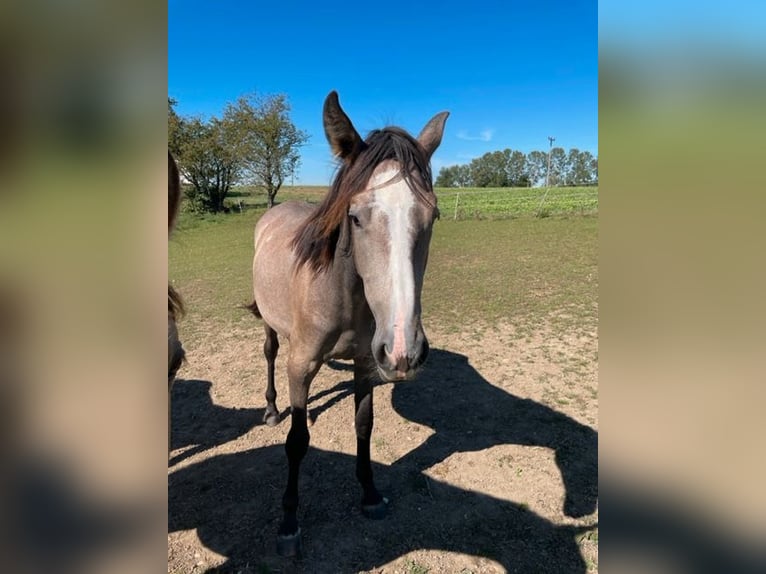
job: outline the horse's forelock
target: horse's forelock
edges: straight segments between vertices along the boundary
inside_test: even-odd
[[[361,151],[350,164],[342,164],[336,173],[327,195],[311,216],[297,230],[292,245],[296,252],[299,265],[309,264],[314,271],[321,271],[332,263],[339,234],[339,230],[346,217],[350,203],[354,196],[364,191],[378,166],[387,161],[394,161],[399,165],[400,173],[418,200],[432,207],[436,208],[436,201],[431,182],[432,178],[429,158],[419,142],[402,129],[394,127],[388,127],[381,130],[374,130],[368,136]]]

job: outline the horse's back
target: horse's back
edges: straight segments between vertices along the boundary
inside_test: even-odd
[[[293,287],[293,272],[296,258],[291,244],[298,228],[316,207],[306,202],[286,202],[269,209],[259,220],[255,228],[255,253],[253,263],[253,281],[255,302],[265,322],[282,336],[289,338],[292,320],[291,293]]]
[[[256,239],[262,229],[275,225],[286,229],[290,227],[293,231],[316,209],[316,205],[302,201],[289,201],[277,205],[264,213],[256,224]]]

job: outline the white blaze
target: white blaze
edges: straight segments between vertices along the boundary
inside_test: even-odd
[[[391,307],[394,338],[391,356],[395,363],[401,358],[406,356],[407,349],[405,327],[411,323],[414,310],[414,295],[415,287],[413,267],[411,259],[411,230],[410,219],[415,200],[412,192],[403,178],[399,177],[387,186],[387,182],[397,177],[399,170],[391,169],[377,175],[372,181],[373,186],[382,185],[375,193],[375,205],[386,215],[389,235],[389,275],[391,279]]]

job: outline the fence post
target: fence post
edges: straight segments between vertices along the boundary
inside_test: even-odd
[[[539,217],[542,212],[542,208],[547,197],[550,187],[546,185],[546,190],[544,194],[538,207],[537,214],[535,214]]]
[[[459,193],[457,193],[456,196],[456,201],[455,205],[453,221],[457,219],[459,200]]]

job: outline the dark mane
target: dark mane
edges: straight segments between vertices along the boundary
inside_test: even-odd
[[[436,198],[433,192],[429,158],[420,143],[401,128],[387,127],[370,133],[356,157],[340,166],[324,200],[304,223],[298,228],[292,242],[298,261],[298,265],[309,264],[316,273],[325,269],[333,262],[341,227],[345,222],[351,199],[364,190],[374,171],[383,161],[392,160],[399,164],[402,175],[419,200],[431,206],[436,206]]]

